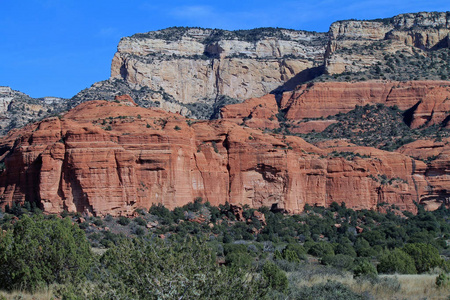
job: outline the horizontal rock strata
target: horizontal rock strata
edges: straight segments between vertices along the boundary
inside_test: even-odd
[[[414,201],[439,203],[448,202],[448,158],[443,157],[428,165],[403,154],[387,152],[371,148],[335,144],[316,147],[297,137],[265,134],[258,130],[242,127],[228,120],[206,121],[195,121],[164,111],[137,107],[128,99],[123,98],[118,102],[94,101],[81,104],[60,118],[51,118],[12,132],[1,143],[0,160],[6,163],[0,175],[0,206],[26,201],[35,202],[46,212],[57,213],[63,210],[93,213],[97,215],[128,215],[138,208],[148,209],[152,204],[160,203],[169,208],[183,205],[200,197],[214,205],[228,203],[253,207],[274,206],[295,213],[301,212],[305,204],[327,206],[335,201],[356,209],[376,209],[380,203],[394,204],[403,209],[415,211]]]
[[[171,28],[127,37],[121,40],[112,62],[111,78],[121,78],[134,87],[146,86],[153,90],[163,90],[180,103],[190,103],[205,99],[215,100],[220,95],[242,100],[252,97],[260,97],[279,87],[302,71],[322,64],[326,41],[326,34],[302,31],[268,28],[250,30],[232,31],[191,28]]]
[[[305,84],[300,86],[293,92],[284,92],[278,106],[274,95],[270,95],[260,98],[248,100],[240,104],[229,105],[223,108],[221,114],[224,119],[239,119],[248,126],[255,128],[268,128],[272,129],[277,127],[277,115],[280,110],[284,112],[282,116],[291,121],[297,121],[309,118],[320,118],[348,112],[358,106],[381,104],[388,106],[396,106],[402,110],[409,110],[409,125],[413,128],[441,123],[449,116],[450,108],[450,81],[411,81],[407,82],[381,81],[368,81],[364,82],[333,82]],[[311,123],[306,131],[324,129],[324,124],[315,124]]]

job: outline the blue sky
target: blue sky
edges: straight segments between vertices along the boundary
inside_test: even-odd
[[[96,82],[109,78],[111,60],[121,37],[173,26],[193,26],[228,29],[249,29],[259,27],[278,27],[318,31],[326,31],[333,21],[353,18],[358,19],[368,19],[388,17],[407,12],[432,11],[450,11],[450,4],[449,0],[410,0],[406,1],[386,0],[348,0],[334,1],[330,0],[300,1],[274,0],[244,1],[178,1],[168,0],[164,1],[70,0],[0,0],[1,7],[0,22],[0,56],[2,60],[0,67],[0,86],[8,86],[26,93],[33,97],[56,96],[69,98]]]

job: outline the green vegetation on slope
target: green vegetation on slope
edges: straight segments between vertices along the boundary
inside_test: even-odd
[[[366,70],[359,72],[344,72],[339,74],[327,75],[323,75],[314,79],[314,81],[326,82],[327,81],[346,81],[385,80],[403,81],[414,80],[450,80],[450,48],[445,48],[428,51],[423,51],[412,47],[413,55],[406,52],[397,51],[396,53],[389,54],[385,54],[375,63],[369,66]],[[345,48],[337,50],[336,54],[346,55],[350,56],[354,54],[358,54],[365,53],[369,55],[374,55],[375,51],[383,51],[388,41],[382,41],[368,45],[359,45],[355,43],[352,48]]]
[[[445,128],[445,124],[436,125],[414,129],[407,126],[405,122],[408,117],[408,112],[399,110],[396,106],[392,107],[387,107],[382,104],[374,105],[356,106],[355,109],[347,113],[340,113],[334,116],[330,116],[325,119],[336,120],[337,122],[329,126],[322,132],[314,132],[306,134],[296,134],[311,143],[332,139],[347,139],[356,145],[373,147],[389,151],[393,151],[404,145],[419,139],[430,139],[439,141],[444,137],[450,136],[450,131]],[[290,131],[293,125],[285,121],[280,123],[282,129],[275,131],[287,134],[292,134]]]
[[[439,286],[445,285],[449,270],[450,210],[444,207],[430,213],[419,207],[417,215],[399,211],[394,207],[388,208],[386,215],[369,210],[355,211],[334,203],[328,208],[306,206],[303,215],[289,215],[263,207],[257,210],[246,207],[242,209],[227,204],[214,207],[196,198],[194,202],[171,211],[160,205],[153,206],[149,211],[137,210],[139,216],[132,219],[107,217],[102,218],[63,213],[64,219],[44,215],[30,205],[21,206],[15,205],[0,215],[0,223],[3,230],[0,239],[0,289],[21,289],[33,291],[52,285],[55,294],[66,299],[213,299],[311,299],[363,299],[370,296],[356,291],[354,281],[367,287],[369,294],[381,289],[395,293],[400,291],[402,285],[395,279],[380,277],[376,273],[412,273],[435,272]],[[316,277],[342,279],[338,282],[312,284]],[[93,251],[86,247],[90,241]]]
[[[255,42],[268,37],[274,37],[281,40],[291,40],[291,37],[284,32],[291,32],[296,33],[301,32],[315,34],[315,32],[311,32],[298,30],[280,28],[268,27],[258,28],[246,30],[236,30],[232,31],[220,29],[212,29],[196,27],[170,27],[162,30],[143,33],[134,34],[131,38],[143,39],[147,38],[158,39],[169,41],[178,41],[185,37],[189,37],[189,30],[196,29],[201,30],[205,32],[205,37],[201,42],[204,44],[209,44],[217,42],[221,40],[231,40],[235,39],[240,41]],[[317,33],[317,35],[323,35],[325,38],[325,33]]]

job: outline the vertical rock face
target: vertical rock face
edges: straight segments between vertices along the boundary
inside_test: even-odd
[[[164,30],[135,35],[121,39],[112,63],[111,78],[122,78],[132,86],[137,87],[146,86],[153,90],[163,90],[181,103],[190,103],[205,99],[213,101],[222,95],[242,100],[252,97],[259,97],[269,93],[285,83],[303,70],[322,64],[326,34],[291,30],[263,28],[251,30],[233,31],[187,28],[170,28]]]
[[[422,81],[400,82],[385,82],[369,81],[367,82],[348,83],[342,82],[316,83],[312,85],[302,85],[294,92],[288,92],[284,93],[281,103],[281,108],[287,112],[286,117],[291,120],[300,120],[306,118],[314,118],[325,117],[339,113],[344,113],[354,109],[356,105],[363,106],[367,104],[383,104],[389,106],[397,106],[402,110],[411,110],[411,120],[409,125],[414,129],[423,125],[431,125],[440,123],[447,118],[450,110],[450,83],[447,81]]]
[[[240,100],[262,96],[276,90],[291,90],[296,84],[304,82],[321,73],[324,69],[327,74],[354,73],[363,72],[378,64],[392,66],[387,54],[401,53],[405,60],[417,53],[424,57],[428,56],[427,52],[450,47],[450,13],[431,13],[403,14],[387,19],[379,19],[368,21],[339,21],[332,24],[327,34],[283,29],[263,28],[248,30],[232,31],[190,28],[171,28],[123,38],[113,59],[110,78],[121,79],[137,90],[145,86],[156,93],[161,91],[170,98],[182,104],[197,102],[213,103],[219,96],[223,95]],[[180,106],[163,104],[173,111],[180,111]],[[439,73],[431,79],[442,78],[445,74]],[[155,99],[160,103],[166,103],[167,99]],[[377,74],[388,72],[381,68]],[[438,59],[446,60],[446,53]],[[421,73],[421,78],[428,78]]]
[[[10,87],[0,87],[0,113],[3,114],[7,112],[9,104],[10,104],[13,99],[13,93]]]
[[[344,82],[319,82],[301,85],[294,91],[284,92],[278,106],[274,95],[269,95],[259,98],[246,100],[242,103],[227,106],[221,109],[221,117],[228,120],[237,121],[253,128],[266,128],[271,129],[278,128],[277,114],[279,114],[279,109],[285,113],[284,117],[290,121],[297,121],[307,118],[320,118],[348,112],[358,106],[381,104],[388,106],[397,106],[402,110],[409,111],[409,127],[416,128],[423,126],[428,126],[441,123],[448,118],[450,109],[450,81],[419,81],[399,82],[367,81],[354,83]],[[324,128],[331,123],[323,121],[314,125],[314,129]]]
[[[444,156],[429,165],[399,153],[391,153],[371,148],[346,145],[322,145],[318,148],[297,137],[265,134],[258,130],[241,127],[226,120],[196,122],[159,110],[139,108],[125,98],[116,103],[97,101],[83,103],[60,118],[47,119],[11,133],[0,145],[0,160],[6,164],[0,175],[0,206],[26,201],[37,202],[46,212],[77,211],[89,211],[95,214],[128,215],[138,208],[148,208],[154,203],[161,203],[170,208],[183,205],[200,196],[215,206],[227,202],[255,207],[274,205],[294,213],[302,211],[305,204],[329,206],[333,201],[346,203],[348,207],[375,209],[379,203],[397,204],[400,208],[415,211],[414,201],[421,202],[446,203],[449,197],[448,160]],[[354,157],[328,155],[332,153],[355,153]]]
[[[184,28],[175,28],[135,35],[122,39],[112,62],[111,79],[97,84],[73,98],[65,107],[71,107],[99,95],[112,99],[125,90],[131,92],[139,105],[160,107],[170,111],[200,110],[220,102],[225,95],[235,102],[250,98],[243,103],[227,106],[221,110],[222,120],[197,122],[162,110],[140,108],[128,97],[116,98],[116,102],[99,101],[82,103],[60,118],[51,118],[12,132],[0,142],[0,206],[26,201],[38,203],[46,212],[74,211],[98,214],[128,215],[138,208],[148,208],[154,203],[161,203],[170,208],[183,205],[200,196],[215,206],[227,202],[254,207],[274,205],[293,213],[301,212],[305,204],[327,206],[334,201],[347,203],[347,207],[375,209],[382,203],[394,204],[403,209],[415,211],[414,202],[424,203],[433,210],[443,203],[450,205],[449,139],[440,142],[426,141],[403,147],[395,153],[337,142],[314,146],[297,137],[266,134],[253,128],[278,129],[280,122],[322,117],[352,110],[356,105],[375,104],[379,103],[408,110],[408,125],[414,128],[448,122],[450,107],[449,81],[380,81],[311,83],[300,85],[293,91],[297,83],[307,80],[323,64],[329,74],[363,72],[375,64],[384,67],[392,57],[385,58],[386,53],[399,53],[396,57],[422,54],[449,47],[449,13],[421,13],[401,15],[390,19],[368,21],[345,21],[333,23],[328,34],[270,28],[236,31]],[[51,112],[57,99],[49,98],[43,101],[0,87],[0,109],[5,113],[0,123],[4,130]],[[311,131],[326,127],[329,121],[317,121],[300,130]],[[438,63],[448,59],[446,52],[442,51]],[[425,164],[431,153],[435,159]],[[274,90],[285,93],[270,94]]]
[[[391,53],[400,52],[406,55],[412,55],[414,51],[427,50],[435,50],[441,48],[450,48],[450,12],[436,12],[428,13],[402,14],[389,19],[383,19],[367,21],[339,21],[332,24],[329,31],[329,40],[325,56],[326,73],[331,74],[338,74],[344,72],[360,72],[365,70],[372,65],[379,63],[384,62],[384,56]]]

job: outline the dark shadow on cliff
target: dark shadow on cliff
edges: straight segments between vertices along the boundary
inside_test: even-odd
[[[440,49],[449,48],[450,44],[448,43],[450,42],[449,40],[450,38],[448,37],[446,37],[442,39],[436,44],[431,48],[428,50],[435,51]]]
[[[278,87],[271,92],[273,94],[277,94],[286,91],[292,91],[298,86],[314,79],[324,74],[325,68],[323,65],[321,66],[315,67],[304,70],[300,72],[286,82],[282,85]]]
[[[403,120],[405,124],[409,127],[410,127],[412,122],[414,118],[414,113],[418,107],[422,102],[423,101],[418,101],[415,105],[408,109],[404,111],[403,116]]]
[[[444,128],[449,124],[450,120],[450,115],[449,115],[442,121],[441,126],[441,127],[445,127]]]

